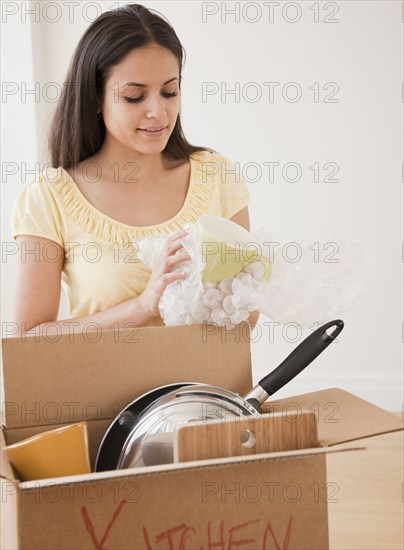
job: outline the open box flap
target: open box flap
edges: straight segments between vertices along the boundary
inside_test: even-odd
[[[211,325],[190,325],[170,327],[150,327],[116,330],[49,336],[31,336],[23,338],[7,338],[2,340],[5,404],[5,423],[8,428],[14,427],[43,426],[97,419],[112,419],[129,403],[143,393],[160,386],[177,382],[202,382],[226,388],[242,395],[252,389],[251,358],[248,323],[242,323],[231,331]]]
[[[304,409],[314,411],[318,421],[318,436],[320,445],[328,446],[404,429],[404,424],[401,418],[378,407],[346,391],[336,388],[324,390],[277,400],[273,398],[260,407],[262,412],[284,411],[296,409],[300,411]]]
[[[8,480],[14,482],[18,480],[15,475],[12,467],[8,459],[3,452],[3,448],[6,444],[4,436],[3,430],[0,430],[0,477]]]

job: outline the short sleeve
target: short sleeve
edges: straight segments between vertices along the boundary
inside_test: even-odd
[[[249,205],[250,195],[247,185],[236,166],[230,159],[223,155],[215,154],[215,160],[218,164],[218,169],[216,175],[219,192],[221,208],[221,215],[229,220],[242,209]]]
[[[64,247],[63,226],[63,222],[60,210],[56,196],[56,191],[51,181],[47,181],[47,178],[40,174],[26,184],[20,192],[13,206],[11,221],[12,236],[14,240],[19,235],[32,235],[46,238],[56,242]]]

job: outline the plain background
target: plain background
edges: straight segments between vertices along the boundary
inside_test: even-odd
[[[262,177],[254,182],[255,172],[244,173],[251,193],[250,217],[252,230],[264,227],[280,242],[296,241],[303,237],[319,240],[325,235],[337,239],[353,239],[378,245],[376,262],[366,294],[343,316],[346,327],[338,343],[279,393],[278,397],[338,386],[390,410],[400,411],[403,400],[402,342],[402,87],[403,73],[402,2],[392,1],[280,2],[280,6],[266,2],[143,2],[144,6],[158,10],[171,22],[187,53],[182,86],[182,121],[189,142],[212,147],[243,167],[255,163],[262,168]],[[73,50],[86,27],[100,13],[125,2],[60,2],[2,2],[2,78],[3,82],[2,165],[2,315],[3,329],[11,319],[16,264],[10,232],[11,207],[23,185],[47,162],[46,132],[55,104],[55,91],[62,86]],[[281,325],[274,328],[273,339],[261,315],[260,331],[252,345],[254,381],[278,365],[299,342],[286,341]],[[264,162],[298,163],[303,173],[299,182],[285,181],[279,168],[272,183],[268,179]],[[311,166],[317,161],[322,168],[326,162],[338,163],[337,183],[323,181],[329,171],[321,170],[319,183],[314,181]],[[214,94],[203,101],[202,90],[205,82],[214,83],[222,93],[240,86],[239,102],[233,94]],[[303,93],[300,100],[292,103],[293,89],[289,87],[290,96],[282,97],[282,88],[289,82],[296,82]],[[337,103],[323,101],[335,87],[323,88],[328,83],[338,84]],[[278,82],[273,99],[270,103],[265,82]],[[69,317],[66,299],[62,300],[58,318]],[[319,83],[319,102],[314,101],[313,83]],[[253,101],[256,89],[262,91],[262,99]],[[268,19],[270,7],[274,10],[272,22]],[[24,93],[36,88],[38,96]],[[203,11],[213,14],[203,19]],[[326,22],[327,17],[338,22]]]

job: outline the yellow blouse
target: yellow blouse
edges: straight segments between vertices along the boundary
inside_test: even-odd
[[[69,174],[62,168],[47,168],[24,186],[14,204],[12,215],[12,238],[23,234],[44,237],[61,245],[64,249],[64,261],[61,285],[69,300],[71,317],[79,317],[96,313],[141,294],[145,288],[152,271],[136,257],[136,249],[132,243],[144,237],[160,233],[178,231],[188,222],[195,222],[201,215],[206,213],[218,215],[228,219],[232,217],[249,203],[249,191],[245,182],[228,158],[220,154],[207,151],[198,151],[190,156],[191,170],[190,183],[186,198],[181,209],[175,216],[163,223],[151,226],[137,227],[118,222],[95,208],[83,195]],[[46,253],[50,260],[55,259],[56,247],[49,246]],[[165,324],[159,317],[150,322],[149,326]]]

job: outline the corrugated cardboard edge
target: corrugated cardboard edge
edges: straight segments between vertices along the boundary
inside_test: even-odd
[[[18,505],[20,493],[20,483],[16,478],[11,465],[7,458],[3,452],[3,446],[6,446],[2,429],[0,435],[0,481],[2,517],[0,535],[0,548],[5,549],[18,548]]]
[[[12,467],[8,459],[3,452],[3,448],[7,445],[6,444],[3,431],[4,426],[1,426],[0,435],[0,478],[8,480],[17,484],[20,483],[18,479],[15,475]]]
[[[7,550],[15,549],[19,548],[18,537],[18,505],[20,498],[20,487],[15,483],[9,480],[1,478],[0,481],[0,488],[2,497],[1,510],[2,517],[0,533],[0,548]]]
[[[314,455],[326,455],[331,453],[335,453],[351,451],[364,451],[366,448],[362,446],[350,446],[342,445],[330,448],[324,447],[313,449],[307,449],[274,453],[266,453],[254,455],[249,455],[241,457],[231,457],[216,459],[201,460],[176,464],[153,466],[124,470],[114,470],[103,472],[95,472],[91,474],[87,474],[24,482],[20,482],[19,486],[21,490],[39,489],[44,486],[48,486],[51,484],[71,485],[69,484],[84,483],[121,478],[133,479],[139,476],[145,476],[156,475],[169,472],[174,473],[180,473],[185,469],[190,470],[214,468],[218,466],[224,467],[246,462],[270,462],[274,460],[284,460],[290,458],[305,458]]]

